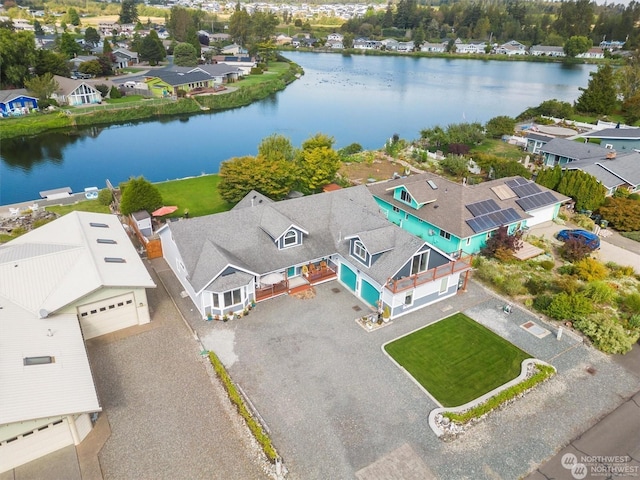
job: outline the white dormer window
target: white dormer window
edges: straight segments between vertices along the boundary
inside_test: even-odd
[[[297,234],[295,230],[290,230],[284,235],[283,242],[283,246],[286,247],[292,246],[297,244],[298,243]]]
[[[365,247],[361,241],[357,240],[354,242],[353,249],[353,255],[364,263],[368,262],[367,261],[367,251]]]

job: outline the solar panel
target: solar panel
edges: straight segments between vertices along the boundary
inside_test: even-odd
[[[472,229],[476,233],[487,231],[503,225],[509,224],[522,219],[515,209],[509,208],[479,216],[466,220],[467,223]]]
[[[550,192],[546,191],[516,200],[516,202],[523,210],[527,211],[557,203],[558,201],[554,195]]]
[[[526,184],[517,186],[511,187],[514,192],[515,192],[517,196],[521,198],[539,193],[543,191],[534,183],[531,182]]]
[[[500,206],[492,199],[488,199],[490,200],[486,200],[466,205],[466,207],[475,217],[490,213],[496,211],[500,210]]]
[[[509,186],[511,188],[515,187],[529,183],[529,180],[526,179],[522,177],[516,177],[516,178],[506,181],[505,184]]]

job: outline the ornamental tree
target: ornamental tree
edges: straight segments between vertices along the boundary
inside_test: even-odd
[[[137,178],[131,178],[126,182],[120,185],[121,195],[120,210],[122,214],[127,215],[137,211],[145,210],[150,213],[162,206],[163,202],[161,194],[157,187],[152,184],[142,176]]]

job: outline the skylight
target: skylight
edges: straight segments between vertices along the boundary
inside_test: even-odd
[[[438,187],[433,180],[428,180],[427,182],[430,187],[434,190],[438,189]]]
[[[24,366],[37,365],[50,364],[55,362],[55,357],[49,356],[37,356],[35,357],[24,357],[23,362]]]
[[[92,227],[101,228],[109,228],[109,225],[104,223],[90,222],[90,226]]]
[[[107,263],[126,263],[126,261],[124,258],[118,257],[105,257],[104,260]]]
[[[102,244],[117,244],[117,241],[110,239],[98,238],[97,241],[97,243]]]

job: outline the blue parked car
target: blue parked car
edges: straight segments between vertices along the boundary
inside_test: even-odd
[[[563,241],[566,241],[570,239],[578,240],[588,246],[591,250],[595,250],[600,248],[600,240],[598,236],[594,233],[585,230],[577,229],[572,230],[562,230],[557,233],[556,238]]]

